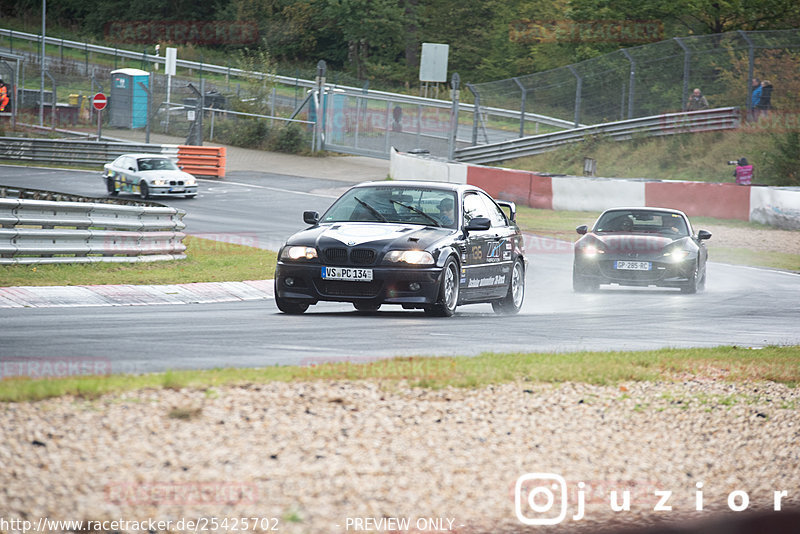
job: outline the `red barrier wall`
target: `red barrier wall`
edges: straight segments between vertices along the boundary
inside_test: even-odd
[[[527,205],[534,208],[545,209],[553,209],[553,199],[552,178],[548,176],[541,176],[531,172],[531,184],[530,193]]]
[[[522,205],[526,205],[538,208],[552,209],[552,184],[550,178],[536,175],[530,172],[469,165],[467,172],[467,183],[482,188],[494,198],[501,200],[509,200]]]
[[[729,184],[686,182],[647,182],[645,186],[645,198],[647,206],[671,208],[681,210],[689,216],[701,216],[728,219],[750,220],[750,187]]]

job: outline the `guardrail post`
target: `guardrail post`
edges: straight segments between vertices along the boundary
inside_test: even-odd
[[[458,73],[453,73],[451,80],[452,108],[451,109],[451,127],[449,144],[448,157],[449,161],[454,159],[455,148],[457,136],[458,124],[459,99],[460,93],[459,87],[460,83],[460,77]]]
[[[572,64],[568,66],[569,69],[575,77],[577,81],[575,98],[574,121],[574,127],[578,129],[580,122],[580,110],[582,98],[582,78]]]

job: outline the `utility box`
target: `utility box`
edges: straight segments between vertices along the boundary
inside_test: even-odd
[[[149,82],[150,74],[143,70],[128,68],[115,70],[111,72],[112,79],[110,96],[109,100],[110,120],[111,127],[134,128],[145,127],[147,122],[148,98],[147,92],[138,84],[143,83],[149,89]]]

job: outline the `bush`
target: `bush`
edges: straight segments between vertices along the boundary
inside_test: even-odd
[[[296,124],[288,124],[281,128],[276,132],[272,148],[276,151],[296,154],[302,152],[306,145],[303,134],[300,127]]]
[[[800,186],[800,131],[795,130],[782,134],[772,134],[774,149],[765,155],[765,165],[764,172],[759,178],[759,182],[777,186]]]

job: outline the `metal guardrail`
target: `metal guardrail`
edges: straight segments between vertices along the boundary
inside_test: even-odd
[[[731,129],[739,128],[740,122],[739,107],[728,107],[708,110],[674,113],[607,123],[568,130],[560,132],[532,136],[490,144],[455,149],[455,159],[462,162],[479,163],[497,162],[515,158],[534,155],[559,148],[564,145],[582,141],[588,136],[597,136],[618,140],[628,140],[638,135],[649,136],[659,136],[695,132]]]
[[[185,211],[149,202],[83,197],[55,192],[0,186],[0,265],[58,263],[137,262],[184,259],[186,247],[182,242],[185,236],[183,218]],[[69,200],[37,200],[41,198],[53,198]]]
[[[131,153],[145,153],[162,154],[177,158],[178,145],[142,144],[118,142],[112,142],[34,138],[0,137],[0,160],[9,160],[53,163],[71,165],[99,166],[112,161],[122,154]]]

